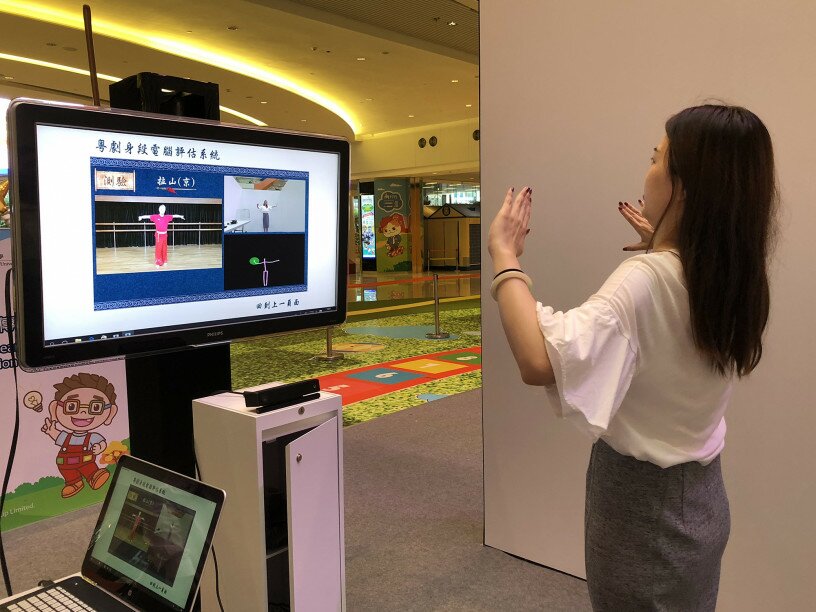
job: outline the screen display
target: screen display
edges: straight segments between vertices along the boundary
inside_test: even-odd
[[[118,577],[125,583],[134,583],[140,587],[142,592],[171,604],[172,609],[183,610],[195,583],[196,575],[202,556],[207,550],[207,537],[215,517],[216,503],[142,473],[121,467],[116,481],[90,550],[90,561],[107,575]]]
[[[45,342],[102,341],[122,335],[142,334],[177,325],[254,317],[260,313],[273,317],[336,307],[338,216],[336,207],[339,164],[335,154],[40,125],[37,129]]]
[[[11,111],[12,151],[19,161],[11,170],[18,188],[20,232],[15,232],[15,262],[20,261],[24,304],[20,308],[24,363],[35,367],[117,355],[139,353],[338,323],[345,317],[345,261],[347,217],[348,143],[340,140],[143,115],[28,103]]]

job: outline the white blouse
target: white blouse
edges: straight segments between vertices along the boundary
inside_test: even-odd
[[[733,379],[716,374],[692,342],[687,291],[679,258],[672,251],[636,255],[622,263],[595,294],[580,306],[564,313],[537,304],[538,319],[557,383],[545,388],[556,413],[572,422],[595,439],[602,438],[619,453],[654,463],[663,468],[689,461],[709,464],[723,450],[726,428],[724,416],[732,391]]]

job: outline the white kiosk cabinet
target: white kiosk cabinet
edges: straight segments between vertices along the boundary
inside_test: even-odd
[[[340,396],[322,392],[319,398],[262,414],[244,406],[244,396],[226,393],[193,401],[194,439],[201,480],[227,491],[226,500],[214,539],[214,547],[218,563],[220,592],[224,610],[292,610],[299,612],[345,610],[342,432],[342,405]],[[202,612],[219,611],[215,588],[215,576],[210,555],[201,588]]]

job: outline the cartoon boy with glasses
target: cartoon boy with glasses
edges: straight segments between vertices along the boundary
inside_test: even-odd
[[[84,487],[83,476],[93,490],[101,488],[110,476],[108,470],[99,468],[96,462],[96,456],[103,452],[107,444],[105,438],[100,434],[92,431],[104,425],[110,425],[117,412],[115,388],[105,377],[83,372],[66,378],[60,383],[54,385],[56,391],[54,400],[49,404],[50,418],[46,417],[41,431],[51,437],[60,448],[56,459],[57,467],[65,482],[60,496],[67,498],[74,496]]]

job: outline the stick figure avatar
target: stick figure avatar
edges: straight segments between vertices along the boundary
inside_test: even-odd
[[[268,286],[268,273],[267,264],[276,263],[281,260],[266,260],[265,258],[262,260],[257,257],[253,257],[248,260],[251,265],[256,265],[263,264],[263,268],[262,279],[264,287]]]

